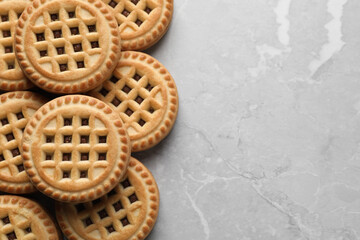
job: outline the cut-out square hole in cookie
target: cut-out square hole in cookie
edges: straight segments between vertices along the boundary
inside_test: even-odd
[[[72,124],[72,118],[64,118],[64,126],[71,126]]]
[[[138,122],[138,124],[142,127],[146,124],[146,120],[145,122],[141,117]]]
[[[112,0],[107,4],[113,8],[115,8],[117,6],[117,2],[116,2],[113,0]]]
[[[16,149],[11,150],[12,156],[15,157],[20,155],[20,150],[18,148],[14,148]]]
[[[8,216],[5,217],[0,220],[2,221],[4,225],[7,224],[11,223],[10,222],[10,220]]]
[[[122,91],[126,93],[127,95],[131,90],[131,88],[127,85],[125,85],[122,89]]]
[[[17,164],[17,168],[19,172],[23,172],[25,169],[24,170],[24,165],[23,164],[19,164],[18,166]]]
[[[139,19],[136,19],[135,23],[138,25],[139,28],[142,24],[144,22]]]
[[[9,124],[9,122],[7,118],[4,118],[0,120],[3,127],[4,126],[6,125]]]
[[[53,30],[53,34],[54,38],[61,38],[62,36],[62,30],[60,29],[56,30]]]
[[[14,69],[15,67],[15,62],[8,62],[7,65],[8,70]]]
[[[59,14],[57,13],[52,13],[54,14],[50,14],[51,21],[58,21],[59,19]]]
[[[92,42],[91,43],[91,47],[94,48],[99,48],[99,42],[98,41],[94,41]]]
[[[107,230],[109,234],[115,231],[115,229],[113,225],[111,223],[111,225],[106,227]]]
[[[135,101],[140,105],[144,100],[142,97],[138,96],[135,98]]]
[[[85,161],[89,160],[89,153],[81,153],[81,161]]]
[[[84,171],[80,171],[80,178],[87,178],[88,176],[88,170],[82,170]]]
[[[46,136],[46,143],[53,143],[54,141],[54,136]]]
[[[99,198],[96,199],[92,201],[93,206],[94,206],[100,203],[101,201],[101,199]]]
[[[93,224],[93,223],[90,217],[86,217],[88,218],[83,219],[84,226],[87,227]]]
[[[113,189],[108,193],[107,194],[108,197],[118,194],[117,193],[115,189]]]
[[[17,17],[19,20],[22,14],[22,12],[18,13],[17,12]]]
[[[6,138],[8,142],[9,142],[15,139],[14,135],[12,134],[14,133],[8,133],[10,134],[6,134]]]
[[[73,154],[69,153],[63,153],[62,156],[62,161],[71,161],[71,155]]]
[[[65,64],[59,64],[59,68],[61,72],[66,71],[68,70],[68,66],[66,62]]]
[[[3,22],[7,22],[9,19],[8,15],[1,15],[1,21]]]
[[[107,141],[107,136],[99,136],[98,139],[99,143],[106,143]]]
[[[48,56],[48,51],[46,50],[41,50],[40,52],[39,50],[40,56],[40,57],[44,57]]]
[[[150,92],[153,88],[153,87],[149,82],[145,88],[146,89]]]
[[[89,124],[89,119],[87,118],[82,118],[81,121],[81,125],[84,126],[88,126]]]
[[[123,207],[120,200],[115,203],[113,205],[115,211],[119,211],[119,210],[123,209]]]
[[[152,107],[150,107],[147,111],[152,114],[153,112],[154,114],[155,109]]]
[[[11,232],[7,234],[6,235],[7,239],[9,240],[13,240],[17,239],[17,237],[14,231]]]
[[[88,25],[88,31],[91,32],[96,32],[96,25]]]
[[[136,4],[140,1],[138,0],[131,0],[131,1],[134,5],[138,5]]]
[[[96,213],[99,215],[100,219],[102,219],[108,217],[108,214],[105,209],[103,209],[100,211]]]
[[[70,135],[64,135],[63,138],[63,143],[71,143],[72,141],[72,136]]]
[[[18,120],[25,118],[24,117],[23,113],[22,112],[18,112],[16,115]]]
[[[27,233],[31,233],[32,231],[31,227],[30,226],[26,228],[23,230]]]
[[[63,171],[63,178],[70,178],[71,172],[69,171]]]
[[[36,36],[37,41],[45,41],[45,34],[43,33],[37,33]]]
[[[77,67],[78,69],[82,68],[86,68],[85,67],[84,61],[81,61],[77,62]]]
[[[117,83],[119,79],[117,78],[113,75],[110,79],[110,81],[114,83],[115,85]]]
[[[74,52],[81,52],[82,50],[82,44],[80,43],[75,43],[74,45],[73,43]]]
[[[74,27],[70,28],[71,35],[79,35],[79,28],[77,27]]]
[[[134,203],[134,202],[138,201],[138,199],[135,193],[131,195],[128,197],[128,198],[130,202],[130,203]]]
[[[66,54],[65,53],[65,47],[57,47],[56,50],[58,55]]]
[[[80,144],[84,144],[89,143],[89,136],[87,135],[81,135],[80,138]]]
[[[125,16],[126,17],[128,17],[130,15],[130,11],[129,11],[126,9],[124,9],[121,14]]]
[[[129,117],[135,112],[129,108],[127,108],[125,112]]]
[[[126,216],[124,218],[120,220],[123,226],[124,227],[130,224],[130,223]]]
[[[13,51],[13,47],[11,46],[5,46],[4,48],[5,54],[10,53],[14,52]]]
[[[136,79],[134,80],[139,81],[140,80],[142,76],[137,73],[135,73],[135,76],[134,74],[133,79]]]
[[[121,103],[121,101],[116,97],[115,96],[111,103],[116,107],[120,105]]]
[[[49,160],[53,160],[53,153],[47,153],[45,156],[45,160],[48,161]]]
[[[9,30],[2,30],[3,39],[4,38],[11,37],[11,31]]]
[[[101,161],[106,160],[106,153],[99,153],[98,156],[98,160]]]
[[[3,154],[0,154],[0,162],[4,161],[5,159]]]
[[[121,181],[121,185],[122,185],[124,189],[131,186],[130,181],[127,179],[125,179],[122,183]]]
[[[146,7],[144,11],[148,14],[150,14],[152,10],[151,8],[147,7]]]
[[[69,19],[70,18],[75,18],[76,16],[76,14],[73,10],[72,12],[68,12]]]
[[[107,89],[103,88],[99,91],[100,93],[101,94],[105,97],[109,92]]]

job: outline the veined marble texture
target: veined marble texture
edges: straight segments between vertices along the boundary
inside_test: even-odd
[[[177,84],[180,100],[180,107],[177,122],[171,134],[158,146],[146,152],[134,154],[152,171],[158,183],[161,196],[161,205],[157,224],[148,239],[197,240],[239,239],[244,240],[349,240],[360,239],[360,0],[354,0],[175,0],[174,18],[169,31],[159,43],[147,52],[162,62],[172,74]]]

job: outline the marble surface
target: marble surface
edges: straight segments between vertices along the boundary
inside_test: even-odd
[[[219,1],[199,0],[175,0],[175,10],[172,25],[165,37],[154,47],[147,51],[163,63],[172,74],[177,84],[180,98],[180,109],[176,124],[170,135],[158,146],[146,152],[133,154],[150,168],[158,182],[161,195],[161,206],[157,224],[148,239],[153,240],[165,239],[180,240],[186,239],[209,240],[225,239],[258,240],[301,240],[305,239],[344,240],[360,239],[360,14],[360,0],[223,0]]]

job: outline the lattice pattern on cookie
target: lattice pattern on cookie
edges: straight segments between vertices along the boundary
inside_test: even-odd
[[[16,60],[13,46],[14,38],[13,39],[16,24],[21,14],[24,9],[26,4],[24,3],[24,7],[19,10],[10,9],[7,13],[0,9],[0,72],[8,71],[14,69],[18,71],[21,71],[20,67]]]
[[[140,132],[142,127],[154,119],[154,113],[163,107],[161,88],[155,79],[151,79],[151,77],[138,71],[135,66],[132,66],[128,72],[122,73],[121,68],[114,71],[114,75],[109,79],[111,80],[105,82],[99,92],[104,97],[106,101],[112,104],[119,112],[123,113],[121,116],[124,122],[131,126],[136,132]]]
[[[137,218],[136,213],[137,209],[141,208],[143,204],[136,195],[134,186],[132,186],[130,180],[127,178],[106,195],[101,198],[88,203],[74,205],[78,216],[81,219],[83,231],[89,234],[93,232],[98,231],[96,235],[101,236],[100,239],[107,239],[107,236],[113,232],[122,232],[123,228],[132,227],[135,223]]]
[[[108,166],[107,155],[109,148],[107,141],[108,130],[101,120],[92,115],[86,116],[75,115],[70,117],[59,115],[51,121],[43,130],[43,136],[41,148],[42,152],[41,161],[41,167],[48,176],[55,181],[59,181],[69,179],[76,182],[85,180],[92,181],[102,174]]]
[[[92,67],[97,61],[101,54],[101,44],[99,40],[100,37],[97,31],[96,17],[84,8],[77,6],[69,9],[61,8],[57,11],[45,12],[35,21],[35,26],[32,25],[34,46],[38,52],[37,61],[46,71],[58,73],[69,71],[76,71]]]
[[[32,240],[37,239],[36,235],[32,232],[31,221],[31,219],[24,215],[20,215],[19,213],[14,213],[14,212],[10,210],[8,211],[2,211],[2,215],[0,215],[0,239],[6,239],[10,240],[19,239],[23,239]]]
[[[155,8],[160,7],[159,3],[157,1],[153,0],[102,0],[115,10],[116,14],[116,17],[118,21],[120,32],[133,32],[137,31],[141,27],[142,27],[144,22],[150,18],[150,15]]]
[[[19,143],[21,142],[24,129],[30,117],[29,109],[25,105],[20,112],[14,113],[10,112],[5,115],[0,115],[0,173],[4,175],[15,176],[22,173],[24,170],[23,162],[20,151],[19,147]]]

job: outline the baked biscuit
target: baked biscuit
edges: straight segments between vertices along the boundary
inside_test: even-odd
[[[0,191],[16,194],[20,194],[34,192],[35,188],[31,183],[24,169],[23,162],[21,155],[21,142],[24,129],[29,120],[38,108],[45,104],[45,100],[39,95],[31,92],[21,91],[16,92],[11,92],[0,95]]]
[[[152,175],[147,168],[134,158],[131,158],[127,173],[123,180],[110,192],[101,198],[88,203],[78,204],[64,204],[58,203],[56,206],[56,214],[58,222],[64,234],[70,239],[74,240],[78,239],[97,240],[138,240],[146,238],[154,226],[158,214],[159,206],[159,192],[155,181]]]
[[[121,58],[111,78],[102,85],[90,92],[91,95],[109,104],[115,111],[119,113],[128,131],[132,145],[132,152],[145,150],[155,145],[163,139],[170,131],[176,119],[178,108],[178,96],[176,86],[174,80],[164,66],[155,59],[145,53],[128,51],[123,53]]]
[[[120,35],[117,27],[117,23],[112,13],[104,3],[99,0],[34,0],[31,5],[24,12],[19,20],[15,36],[15,45],[16,55],[21,67],[30,80],[43,89],[55,93],[74,93],[87,91],[97,86],[109,76],[115,67],[120,55]]]
[[[79,95],[68,95],[52,100],[39,109],[30,120],[25,130],[23,140],[23,155],[25,168],[32,182],[38,190],[58,201],[71,202],[83,202],[92,200],[105,194],[113,188],[125,174],[130,155],[130,146],[127,134],[119,115],[103,102],[91,97]]]
[[[16,239],[21,240],[39,239],[54,240],[61,240],[60,235],[53,221],[40,205],[35,202],[23,197],[7,195],[2,195],[0,198],[0,239],[12,240]]]
[[[25,0],[0,0],[0,90],[7,91],[26,90],[34,85],[26,78],[21,70],[17,61],[15,57],[15,53],[13,43],[15,31],[15,27],[17,23],[18,19],[23,11],[30,2]]]
[[[148,48],[160,40],[167,30],[171,21],[173,12],[173,0],[101,0],[104,2],[113,10],[117,20],[122,40],[122,50],[143,50]]]

